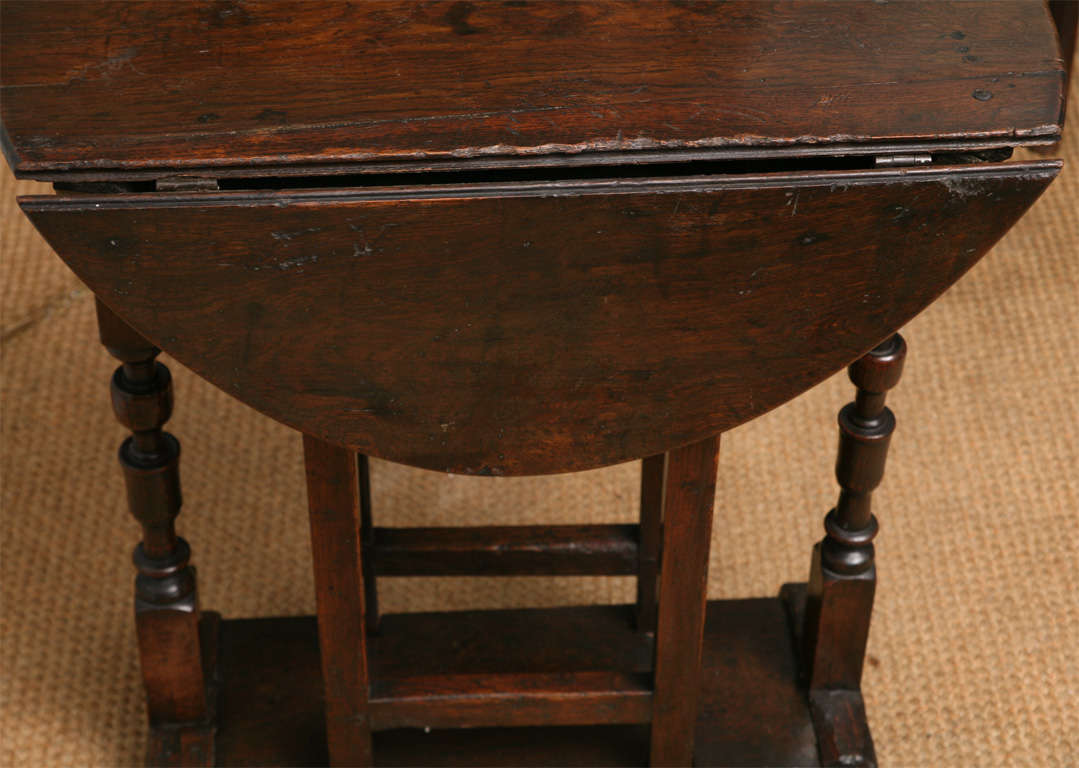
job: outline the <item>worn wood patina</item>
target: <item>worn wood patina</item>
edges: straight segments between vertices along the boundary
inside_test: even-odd
[[[860,687],[876,579],[870,495],[880,483],[895,420],[883,399],[898,381],[906,346],[896,332],[981,259],[1059,173],[1058,161],[1008,163],[1013,147],[1047,145],[1060,138],[1065,74],[1051,13],[1042,3],[700,2],[37,2],[0,3],[0,142],[17,176],[54,181],[56,194],[19,200],[38,230],[97,297],[101,340],[122,365],[112,379],[113,407],[130,434],[119,450],[131,509],[143,532],[136,554],[135,622],[151,727],[149,765],[528,765],[875,766],[876,760]],[[174,528],[181,507],[178,440],[162,430],[172,410],[171,376],[155,357],[162,350],[238,399],[303,433],[318,616],[224,621],[199,609],[190,549]],[[839,416],[838,496],[805,584],[790,584],[775,598],[706,601],[720,435],[848,367],[858,394]],[[554,474],[643,458],[639,524],[396,528],[379,526],[369,455],[441,471],[482,475]],[[380,615],[377,580],[400,576],[624,575],[637,578],[636,605]],[[1068,7],[1052,4],[1067,47],[1067,29]]]

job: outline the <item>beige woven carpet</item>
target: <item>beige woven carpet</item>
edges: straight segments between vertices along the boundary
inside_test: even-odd
[[[983,262],[906,330],[911,350],[904,381],[892,400],[900,421],[877,509],[883,527],[877,547],[880,582],[863,689],[883,766],[1079,766],[1079,183],[1079,114],[1073,107],[1064,155],[1069,166],[1047,194]],[[3,240],[2,513],[0,659],[0,764],[25,766],[138,764],[146,731],[133,635],[130,552],[138,531],[126,511],[115,449],[123,435],[108,406],[107,381],[114,364],[96,342],[92,298],[20,216],[12,197],[40,185],[14,183],[5,169],[0,194]],[[175,376],[178,407],[169,428],[184,442],[182,533],[192,542],[204,604],[231,616],[314,612],[299,437],[217,391],[168,359]],[[842,373],[804,396],[724,437],[709,588],[711,597],[774,595],[783,581],[804,579],[823,515],[834,501],[835,412],[853,393]],[[374,462],[376,517],[384,525],[634,520],[637,501],[637,463],[575,475],[528,479],[460,478]],[[384,579],[381,598],[387,611],[631,600],[633,585],[628,579]]]

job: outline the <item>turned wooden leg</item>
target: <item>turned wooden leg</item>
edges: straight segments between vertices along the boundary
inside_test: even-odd
[[[848,374],[858,388],[855,401],[844,407],[839,414],[840,434],[836,473],[841,489],[837,504],[825,518],[826,536],[814,549],[802,625],[802,669],[809,691],[810,710],[817,737],[820,763],[827,766],[876,766],[875,750],[866,723],[860,687],[876,583],[873,540],[877,532],[877,522],[870,509],[871,495],[882,479],[888,447],[895,424],[894,414],[885,406],[886,393],[899,382],[906,353],[905,341],[897,334],[851,365]],[[796,593],[787,591],[788,600]]]
[[[119,458],[124,474],[130,511],[142,527],[142,540],[132,556],[137,569],[135,584],[135,618],[142,674],[146,691],[149,717],[153,725],[201,722],[209,715],[199,632],[199,612],[194,569],[189,565],[190,549],[186,541],[175,534],[174,521],[182,505],[178,471],[180,451],[178,440],[161,428],[171,415],[173,400],[169,369],[155,359],[159,350],[134,331],[99,301],[97,307],[100,339],[112,355],[122,362],[111,381],[112,405],[119,421],[133,433],[120,446]],[[182,762],[203,762],[212,756],[197,746],[195,755],[175,755]]]
[[[662,491],[662,531],[654,676],[654,688],[650,763],[652,767],[692,765],[707,591],[707,574],[720,437],[716,436],[666,453]]]
[[[640,499],[637,595],[636,625],[639,631],[646,633],[655,633],[657,618],[657,597],[663,502],[663,484],[666,455],[660,454],[643,459],[642,464]]]
[[[362,560],[360,463],[352,452],[305,435],[304,450],[316,591],[319,635],[325,694],[327,737],[331,766],[370,766],[372,760],[370,727],[368,712],[368,674],[365,630],[364,571]]]
[[[906,351],[905,341],[897,334],[851,365],[848,374],[858,388],[856,400],[843,408],[839,415],[840,436],[836,473],[841,489],[837,506],[828,513],[825,522],[826,536],[814,549],[806,607],[804,631],[804,666],[810,690],[841,689],[857,690],[860,685],[876,581],[873,540],[879,526],[870,509],[871,494],[881,481],[895,417],[885,405],[886,392],[899,383]]]

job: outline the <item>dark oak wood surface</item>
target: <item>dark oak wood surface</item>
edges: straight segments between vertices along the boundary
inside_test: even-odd
[[[374,519],[372,505],[370,468],[368,457],[362,454],[357,454],[356,459],[359,490],[360,518],[360,535],[362,550],[362,561],[361,566],[364,594],[365,623],[369,631],[373,632],[377,630],[380,619],[378,604],[377,580],[374,565],[373,549],[374,529]]]
[[[636,624],[640,632],[655,633],[658,614],[659,561],[662,541],[662,516],[666,455],[660,454],[643,458],[641,470],[638,535],[638,548],[637,601]]]
[[[372,680],[401,680],[416,676],[433,676],[442,674],[477,675],[550,674],[610,670],[628,674],[646,672],[652,668],[652,639],[633,630],[632,612],[628,606],[593,605],[538,609],[518,609],[390,614],[384,616],[378,633],[369,639]]]
[[[326,729],[329,753],[333,764],[338,766],[369,765],[371,758],[368,697],[369,679],[362,559],[360,482],[356,457],[348,451],[304,435],[304,452],[317,608],[320,618],[319,640],[326,711]]]
[[[702,658],[701,707],[696,730],[696,766],[814,766],[819,764],[809,701],[799,685],[791,629],[780,601],[772,598],[709,602]],[[372,637],[372,675],[423,675],[435,668],[465,672],[525,670],[648,669],[649,659],[639,633],[631,629],[632,606],[594,606],[552,609],[386,615],[379,639]],[[223,695],[216,753],[219,766],[322,765],[327,760],[316,625],[311,617],[225,621],[222,634]],[[647,766],[649,743],[647,724],[583,727],[431,730],[412,728],[374,733],[374,761],[377,766],[601,766]],[[858,692],[839,692],[837,704],[854,713],[862,706]],[[836,712],[832,719],[843,728],[845,712]],[[431,640],[430,654],[423,651],[423,638]],[[798,600],[805,590],[789,589]],[[557,642],[564,637],[574,637],[574,643]],[[464,640],[464,650],[457,651],[455,643]]]
[[[1067,78],[1072,77],[1076,54],[1076,43],[1079,32],[1079,0],[1049,0],[1048,5],[1057,31],[1060,47],[1061,58],[1064,64]]]
[[[512,575],[632,575],[638,572],[638,526],[610,524],[585,524],[579,525],[492,526],[400,528],[374,528],[370,548],[376,575],[395,576]]]
[[[98,297],[103,341],[124,364],[112,381],[116,415],[134,433],[121,450],[132,510],[145,531],[136,556],[136,620],[152,725],[150,764],[451,764],[876,765],[859,687],[874,584],[870,493],[879,481],[892,424],[883,393],[898,380],[902,344],[879,344],[951,285],[1007,231],[1059,172],[1059,162],[1000,164],[1016,145],[1052,143],[1061,132],[1064,72],[1046,5],[1022,2],[375,2],[25,2],[0,3],[0,142],[17,175],[57,181],[57,195],[19,201],[48,241]],[[160,429],[172,410],[168,372],[153,360],[159,347],[244,402],[304,432],[319,632],[306,619],[226,623],[200,622],[188,547],[172,527],[179,506],[178,443]],[[786,401],[871,349],[850,371],[860,392],[840,417],[839,502],[827,519],[808,588],[788,584],[781,600],[705,601],[719,434]],[[432,469],[482,475],[536,474],[584,469],[644,457],[640,525],[401,530],[374,527],[367,454]],[[378,616],[376,575],[637,573],[637,606]]]
[[[415,677],[376,685],[371,692],[371,725],[372,729],[494,727],[643,723],[651,720],[653,693],[649,676],[607,671],[462,676],[447,674],[428,677]]]
[[[924,2],[652,2],[518,2],[51,2],[9,0],[2,4],[1,105],[8,159],[19,174],[53,178],[66,172],[94,170],[103,177],[167,169],[269,174],[267,169],[324,167],[370,161],[421,162],[622,153],[648,160],[648,152],[719,151],[797,145],[844,153],[863,144],[961,140],[968,145],[1050,141],[1059,134],[1064,76],[1049,15],[1041,4],[1022,2],[968,3]]]
[[[664,470],[662,520],[662,547],[659,560],[658,614],[655,641],[654,687],[649,764],[655,768],[664,768],[691,765],[695,754],[694,743],[707,595],[707,578],[720,443],[718,435],[667,453]]]
[[[536,474],[583,469],[654,455],[732,428],[799,394],[865,352],[919,312],[981,257],[1057,175],[1059,162],[653,179],[175,194],[148,194],[22,198],[22,206],[45,237],[88,286],[131,325],[204,377],[246,403],[311,435],[379,457],[428,468],[468,474]]]
[[[212,760],[212,682],[206,673],[214,665],[199,635],[200,618],[195,569],[190,565],[191,551],[187,542],[176,534],[175,521],[182,505],[179,470],[180,442],[162,428],[173,412],[172,374],[156,358],[160,350],[144,339],[99,301],[96,306],[100,341],[122,364],[111,378],[111,399],[118,421],[132,433],[121,445],[117,456],[124,475],[129,511],[142,527],[142,539],[132,555],[136,569],[134,610],[141,671],[146,694],[147,714],[152,725],[183,724],[190,727],[181,730],[165,728],[172,735],[151,748],[164,748],[188,765],[207,766]]]

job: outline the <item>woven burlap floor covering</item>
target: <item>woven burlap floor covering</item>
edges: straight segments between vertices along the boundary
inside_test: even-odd
[[[904,330],[911,348],[904,379],[891,401],[899,419],[885,480],[877,496],[879,586],[863,687],[880,760],[884,766],[1079,766],[1079,202],[1079,95],[1073,91],[1069,134],[1060,150],[1068,166],[1046,195],[974,270]],[[0,764],[23,766],[106,766],[139,764],[147,731],[134,641],[130,552],[139,530],[127,513],[115,449],[123,434],[108,406],[107,380],[115,364],[97,343],[92,297],[34,232],[15,206],[14,194],[41,190],[43,185],[14,181],[5,168],[0,186],[2,235],[2,521],[0,525]],[[314,601],[299,436],[217,391],[165,356],[174,374],[178,406],[169,427],[183,442],[184,510],[178,521],[199,569],[202,604],[230,617],[313,613]],[[835,412],[853,393],[845,375],[838,374],[807,394],[724,436],[708,591],[712,598],[775,594],[782,582],[806,578],[811,548],[834,497]],[[376,461],[372,466],[377,523],[387,525],[632,521],[636,514],[639,463],[571,475],[522,479],[450,477]],[[619,578],[385,579],[379,586],[386,611],[499,606],[539,606],[633,599],[633,581]]]

